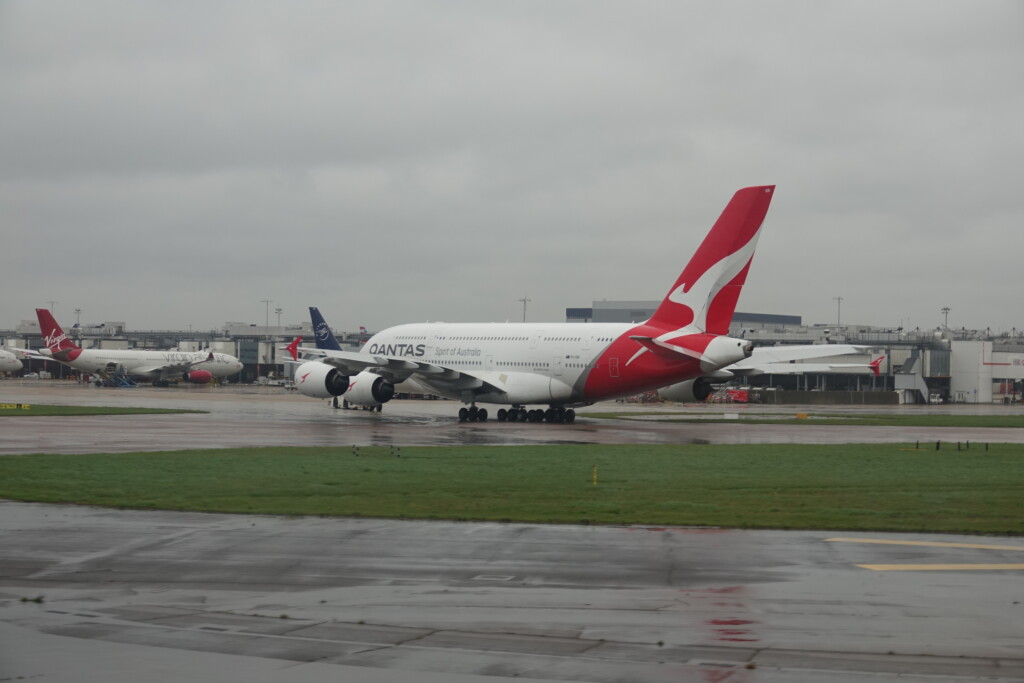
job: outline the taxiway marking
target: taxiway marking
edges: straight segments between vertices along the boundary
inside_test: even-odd
[[[960,564],[859,564],[855,566],[876,571],[959,571],[982,570],[1024,570],[1024,563],[1005,563],[1001,564],[989,563],[962,563]],[[1014,546],[987,544],[897,540],[835,537],[824,540],[828,542],[837,542],[915,546],[1011,551],[1024,551],[1024,546]]]
[[[1024,552],[1024,546],[1012,546],[983,544],[942,542],[877,539],[845,538],[838,537],[834,538],[825,539],[826,542],[842,542],[917,546],[944,547],[978,549],[997,550],[1020,551]]]
[[[858,567],[879,571],[929,571],[933,570],[940,571],[985,570],[1024,570],[1024,564],[908,564],[902,565],[894,564],[890,565],[884,564],[859,564]]]

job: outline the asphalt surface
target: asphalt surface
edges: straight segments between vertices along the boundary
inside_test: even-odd
[[[1024,681],[1024,539],[974,536],[462,523],[114,511],[82,507],[0,502],[0,680],[69,681],[484,681],[505,680],[616,681]],[[740,431],[739,441],[863,441],[864,428],[742,425],[743,408],[721,408],[740,415],[732,425],[608,422],[583,418],[574,426],[457,423],[456,403],[403,401],[378,414],[332,410],[322,403],[266,388],[111,389],[0,382],[0,403],[158,404],[209,409],[208,415],[88,418],[0,417],[0,452],[77,452],[265,444],[518,443],[725,442]],[[875,438],[906,442],[908,430],[873,430]],[[970,438],[923,429],[921,440]],[[1021,441],[983,429],[988,441]]]
[[[929,427],[850,427],[808,424],[798,426],[744,423],[746,416],[769,414],[790,417],[810,409],[797,406],[652,406],[609,402],[581,409],[573,425],[506,423],[460,423],[456,416],[461,404],[450,401],[391,401],[379,412],[332,409],[327,401],[313,399],[276,387],[234,386],[185,386],[160,389],[141,387],[126,389],[99,388],[67,382],[0,381],[0,404],[65,404],[183,408],[210,411],[200,414],[110,417],[4,417],[0,434],[0,454],[119,452],[278,445],[336,446],[468,445],[626,443],[882,443],[899,442],[1024,443],[1024,429],[1003,428],[989,429]],[[1006,413],[1024,416],[1021,406],[832,406],[811,408],[811,412],[845,413],[912,412]],[[683,423],[666,421],[670,413],[707,414],[709,410],[737,418],[729,423]],[[663,413],[639,420],[610,420],[587,418],[588,412],[623,411]]]

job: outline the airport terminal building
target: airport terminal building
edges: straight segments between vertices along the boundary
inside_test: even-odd
[[[866,353],[843,357],[841,362],[865,364],[883,356],[878,375],[862,372],[843,372],[764,375],[744,378],[745,385],[758,391],[762,400],[773,402],[842,402],[957,403],[980,404],[1021,402],[1024,389],[1024,333],[993,335],[985,331],[939,329],[919,330],[890,329],[858,324],[828,325],[803,323],[801,316],[736,312],[729,335],[748,339],[758,346],[844,343],[865,346]],[[284,381],[287,375],[285,346],[299,335],[312,340],[311,324],[277,326],[230,322],[215,330],[130,330],[123,321],[76,327],[69,335],[83,348],[208,350],[235,356],[246,366],[231,382]],[[659,301],[595,301],[590,308],[566,308],[566,322],[640,322],[651,316]],[[36,348],[43,346],[37,321],[24,319],[15,330],[0,331],[3,347]],[[56,377],[69,376],[70,370],[52,361],[28,361],[24,374],[47,372]],[[374,334],[363,330],[354,332],[334,331],[341,345],[356,350]]]

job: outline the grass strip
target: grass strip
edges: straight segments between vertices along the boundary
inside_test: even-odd
[[[912,445],[858,444],[854,445],[729,445],[421,447],[385,448],[297,448],[226,449],[151,453],[72,455],[24,455],[0,457],[0,496],[14,500],[87,504],[124,508],[186,510],[217,512],[568,523],[696,525],[751,528],[828,529],[1024,534],[1024,445],[979,445],[960,451],[948,443],[942,450],[915,450]]]
[[[68,406],[32,404],[4,403],[0,406],[0,417],[51,416],[83,416],[108,415],[161,414],[205,413],[209,411],[189,409],[176,409],[129,407],[92,406]]]

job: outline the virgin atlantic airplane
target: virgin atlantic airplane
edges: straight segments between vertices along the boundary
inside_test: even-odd
[[[81,349],[69,339],[48,309],[35,309],[46,348],[33,353],[33,357],[57,361],[79,371],[108,376],[120,372],[133,377],[144,377],[151,380],[155,386],[167,386],[172,379],[199,384],[209,383],[215,377],[221,378],[237,373],[244,367],[236,357],[226,354],[203,351],[192,352],[172,351],[96,349]]]
[[[573,408],[677,384],[676,395],[692,395],[692,400],[703,400],[711,390],[707,379],[731,376],[725,368],[750,356],[753,348],[749,341],[726,336],[774,190],[772,185],[745,188],[737,191],[649,320],[641,323],[426,323],[397,325],[377,333],[358,351],[298,347],[295,352],[316,356],[296,367],[295,386],[304,395],[320,398],[341,397],[350,404],[379,409],[394,396],[396,383],[422,387],[422,391],[461,401],[460,420],[487,421],[489,412],[478,404],[501,404],[496,416],[499,421],[572,423],[576,417]]]

